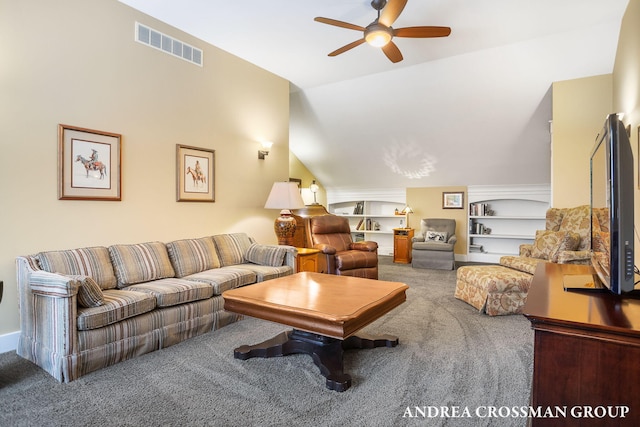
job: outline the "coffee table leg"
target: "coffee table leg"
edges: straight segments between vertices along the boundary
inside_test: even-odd
[[[398,343],[398,338],[391,336],[373,337],[367,336],[363,337],[351,336],[344,340],[337,339],[294,329],[280,334],[273,338],[256,345],[243,345],[234,350],[234,358],[244,360],[255,357],[269,358],[283,356],[290,354],[310,354],[314,362],[319,368],[326,381],[327,388],[340,392],[347,390],[351,385],[351,376],[344,373],[343,364],[343,358],[344,350],[381,347],[395,347]]]

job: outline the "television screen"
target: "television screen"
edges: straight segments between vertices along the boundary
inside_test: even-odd
[[[624,125],[615,114],[608,116],[604,126],[597,138],[591,154],[590,166],[591,174],[591,227],[592,265],[602,283],[611,291],[617,294],[633,291],[634,286],[634,173],[633,156],[628,136]]]

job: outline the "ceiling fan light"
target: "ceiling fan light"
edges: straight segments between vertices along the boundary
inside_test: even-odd
[[[388,32],[381,30],[377,30],[368,33],[365,37],[365,40],[371,45],[375,47],[380,47],[384,46],[391,41],[391,36]]]
[[[375,47],[380,47],[384,46],[390,42],[393,34],[389,28],[375,22],[368,26],[365,30],[364,35],[365,41],[369,44]]]

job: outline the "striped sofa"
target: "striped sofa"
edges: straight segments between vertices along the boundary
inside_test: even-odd
[[[70,382],[88,373],[125,360],[178,343],[191,337],[217,329],[238,320],[241,316],[225,311],[221,294],[226,290],[291,274],[295,271],[296,249],[290,246],[259,245],[244,232],[173,241],[169,243],[153,242],[44,252],[16,258],[19,295],[21,331],[17,350],[17,354],[35,363],[61,382]]]

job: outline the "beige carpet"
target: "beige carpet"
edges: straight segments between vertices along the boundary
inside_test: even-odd
[[[470,306],[454,298],[455,271],[413,270],[410,266],[393,264],[389,257],[381,257],[380,279],[402,281],[409,285],[407,302],[366,328],[366,332],[397,335],[401,341],[398,347],[351,351],[345,355],[345,371],[353,377],[353,386],[343,394],[325,389],[325,380],[309,356],[297,355],[271,359],[235,360],[232,349],[240,345],[260,342],[284,330],[284,326],[250,318],[203,336],[87,375],[69,384],[60,384],[43,371],[11,352],[0,355],[0,425],[9,426],[298,426],[526,426],[526,419],[484,417],[483,407],[527,406],[529,401],[533,347],[533,334],[526,319],[520,315],[496,317],[483,316]],[[470,418],[452,418],[454,408],[469,410]],[[411,418],[417,405],[429,415]],[[443,417],[442,407],[449,411],[449,417]]]

